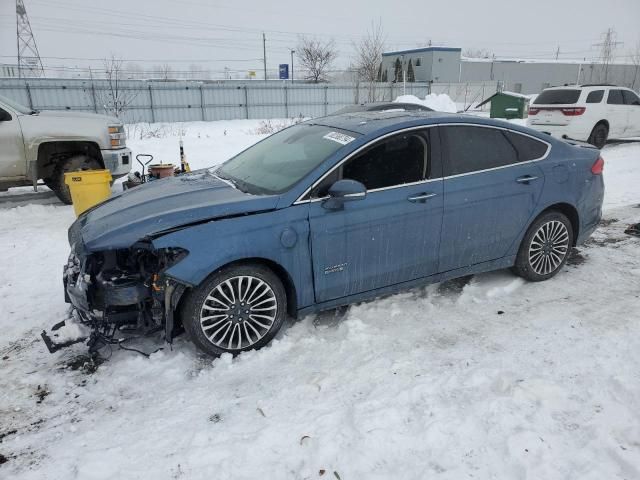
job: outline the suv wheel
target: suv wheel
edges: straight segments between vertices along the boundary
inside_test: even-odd
[[[528,229],[518,251],[514,272],[529,281],[542,281],[555,276],[565,263],[569,255],[573,242],[573,229],[569,220],[564,214],[556,211],[550,211],[537,218]]]
[[[69,188],[64,182],[64,174],[68,172],[83,170],[90,170],[101,169],[102,167],[99,161],[85,155],[76,155],[66,159],[58,164],[55,168],[51,177],[45,180],[45,184],[51,189],[62,202],[69,205],[72,204],[72,200]]]
[[[286,318],[286,293],[281,281],[271,270],[263,266],[254,264],[233,266],[217,271],[199,286],[187,294],[180,310],[180,314],[185,330],[192,341],[200,350],[214,357],[225,353],[237,354],[246,350],[258,349],[269,343],[280,329]]]
[[[603,123],[598,123],[593,129],[588,139],[588,143],[593,145],[600,149],[604,147],[606,143],[608,136],[608,130],[607,126]]]

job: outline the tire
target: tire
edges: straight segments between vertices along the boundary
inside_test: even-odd
[[[71,171],[100,169],[103,167],[98,160],[84,155],[76,155],[66,159],[58,164],[55,168],[52,177],[45,179],[45,183],[56,195],[62,202],[68,205],[72,205],[72,200],[69,188],[64,182],[64,174]]]
[[[249,264],[226,267],[214,273],[198,287],[187,293],[181,305],[179,314],[187,335],[199,350],[212,356],[218,356],[224,353],[238,354],[247,350],[259,349],[269,343],[281,328],[287,317],[287,302],[286,293],[281,281],[271,270],[261,265]]]
[[[588,139],[588,143],[589,143],[595,146],[599,149],[603,148],[605,146],[608,136],[608,127],[603,123],[598,123],[593,129]]]
[[[549,211],[539,216],[529,227],[521,243],[513,270],[516,274],[529,281],[542,281],[553,277],[561,270],[570,254],[573,244],[574,232],[570,221],[565,215],[557,211]]]

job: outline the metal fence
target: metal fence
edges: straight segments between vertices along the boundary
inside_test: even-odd
[[[125,104],[119,118],[128,123],[145,122],[165,122],[206,121],[236,119],[315,117],[326,115],[342,107],[372,100],[389,101],[405,93],[423,98],[430,93],[446,93],[462,108],[475,104],[497,91],[499,82],[454,83],[450,84],[409,83],[405,85],[392,83],[360,84],[314,84],[279,82],[231,82],[165,81],[124,80],[118,83],[117,99]],[[0,94],[31,108],[39,110],[66,110],[114,114],[114,87],[105,80],[73,79],[20,79],[0,78]]]

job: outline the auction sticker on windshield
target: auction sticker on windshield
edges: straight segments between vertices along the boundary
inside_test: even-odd
[[[354,140],[355,140],[355,137],[352,137],[348,135],[332,131],[322,137],[326,139],[332,140],[343,145],[345,145],[349,143]]]

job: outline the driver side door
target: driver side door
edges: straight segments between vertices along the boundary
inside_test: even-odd
[[[443,208],[443,190],[439,157],[439,142],[432,141],[429,128],[392,135],[359,152],[336,167],[311,191],[309,207],[313,272],[316,302],[324,302],[428,276],[437,273],[440,236]],[[349,179],[363,183],[367,190],[364,198],[344,203],[341,209],[328,209],[325,201],[328,189],[336,180]]]
[[[24,178],[26,174],[26,162],[22,134],[18,119],[16,114],[7,110],[0,106],[0,179],[5,180],[16,180]]]

